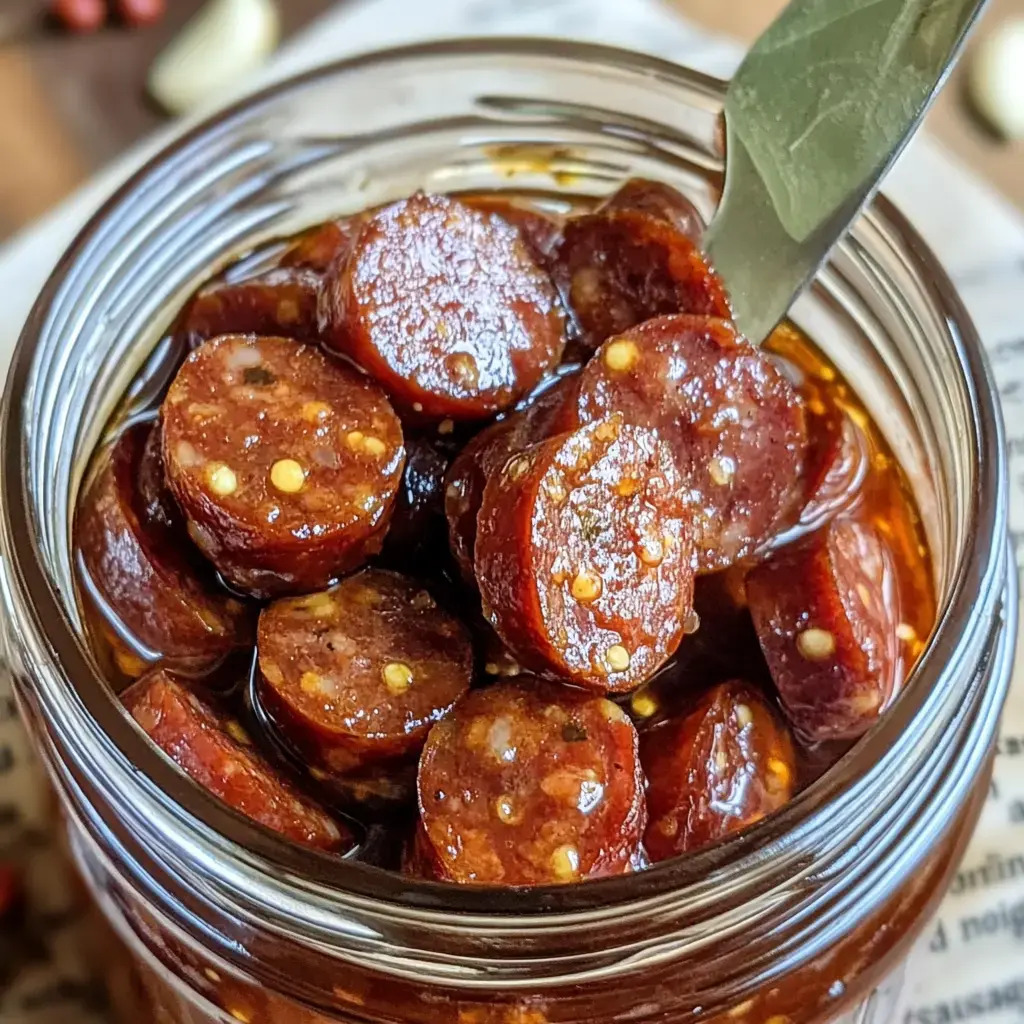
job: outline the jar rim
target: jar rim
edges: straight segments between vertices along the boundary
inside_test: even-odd
[[[604,65],[654,78],[662,85],[676,86],[720,104],[726,87],[722,81],[653,57],[614,47],[531,38],[486,38],[441,41],[382,50],[316,68],[266,88],[203,121],[157,153],[101,206],[65,252],[33,307],[15,350],[4,395],[0,492],[6,517],[4,543],[9,567],[64,679],[75,679],[74,696],[97,729],[94,738],[151,799],[169,801],[169,813],[215,848],[225,843],[240,863],[294,886],[294,893],[327,893],[338,901],[371,900],[403,912],[455,912],[485,921],[535,918],[600,911],[702,888],[716,879],[762,878],[767,849],[783,851],[792,835],[808,828],[863,778],[866,765],[879,764],[926,706],[945,666],[957,661],[979,593],[986,592],[1003,566],[1007,487],[1002,425],[985,356],[975,329],[943,268],[908,222],[885,197],[877,197],[864,217],[886,225],[927,283],[933,305],[951,326],[948,352],[971,411],[976,485],[971,494],[970,520],[951,585],[930,640],[896,702],[842,760],[770,818],[717,845],[657,865],[637,875],[527,890],[461,887],[417,880],[298,847],[237,814],[182,775],[138,730],[96,668],[46,570],[31,509],[27,483],[26,408],[37,343],[46,326],[50,306],[94,240],[132,197],[200,141],[226,131],[237,119],[321,79],[399,61],[534,57],[587,66]]]

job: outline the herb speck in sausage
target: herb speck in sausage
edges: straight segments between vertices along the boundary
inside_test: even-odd
[[[247,367],[243,372],[243,379],[245,384],[256,386],[267,386],[275,384],[277,379],[272,372],[262,366],[256,366],[254,367]]]
[[[562,739],[568,743],[582,742],[588,740],[588,733],[586,729],[574,722],[567,722],[562,729]]]

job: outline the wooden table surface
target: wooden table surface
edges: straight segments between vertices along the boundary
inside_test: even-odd
[[[161,26],[134,32],[113,28],[89,38],[70,37],[48,27],[41,17],[0,47],[0,239],[39,216],[135,140],[162,123],[162,116],[147,101],[142,87],[150,61],[205,0],[169,0],[170,14]],[[930,117],[929,128],[1024,210],[1024,144],[1006,145],[994,139],[970,117],[964,98],[962,69],[957,72]],[[691,19],[741,39],[752,39],[782,5],[782,0],[673,0]],[[280,0],[286,32],[297,32],[336,0]],[[993,0],[979,32],[989,31],[1002,18],[1011,14],[1024,15],[1024,0]],[[21,20],[41,8],[41,0],[0,0],[0,27],[5,16]]]

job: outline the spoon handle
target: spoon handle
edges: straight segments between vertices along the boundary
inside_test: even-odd
[[[739,327],[755,343],[760,343],[787,312],[794,298],[814,275],[870,197],[923,118],[953,66],[986,0],[793,0],[752,47],[729,86],[725,106],[727,164],[723,197],[705,240],[712,262],[728,288]]]

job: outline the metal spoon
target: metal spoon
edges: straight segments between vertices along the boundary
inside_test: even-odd
[[[723,197],[704,243],[730,294],[737,323],[750,340],[759,344],[785,315],[797,293],[811,280],[867,201],[922,120],[957,59],[967,35],[987,0],[793,0],[750,50],[729,86],[725,107],[727,164]]]

